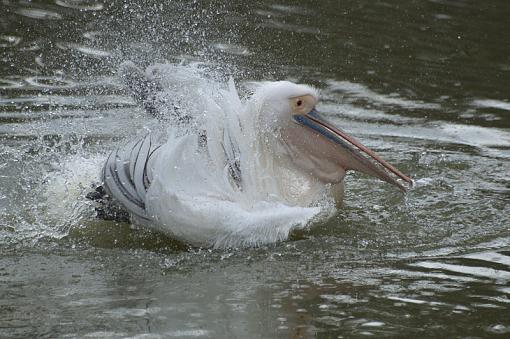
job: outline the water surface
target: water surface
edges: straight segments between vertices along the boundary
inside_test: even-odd
[[[57,1],[2,1],[0,7],[0,337],[122,338],[129,337],[303,338],[402,337],[504,337],[510,334],[510,43],[508,39],[510,4],[504,0],[485,2],[465,0],[366,1],[232,2],[222,1],[188,2],[55,0]],[[309,83],[319,87],[323,98],[319,110],[416,180],[416,188],[405,197],[388,185],[362,175],[348,175],[345,205],[334,218],[308,232],[294,234],[290,241],[255,249],[216,251],[191,248],[158,234],[94,218],[94,208],[84,197],[106,154],[127,137],[155,125],[124,91],[116,74],[119,63],[129,59],[145,67],[156,62],[201,64],[220,80],[231,76],[240,84],[254,80],[288,80]]]

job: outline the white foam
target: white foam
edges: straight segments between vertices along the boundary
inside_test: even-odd
[[[100,169],[104,160],[104,156],[84,157],[80,155],[74,155],[57,163],[55,171],[50,172],[46,175],[43,194],[43,206],[46,212],[42,214],[44,223],[48,225],[57,225],[56,231],[65,235],[69,227],[76,224],[92,211],[85,197],[87,193],[92,190],[91,184],[98,181]]]

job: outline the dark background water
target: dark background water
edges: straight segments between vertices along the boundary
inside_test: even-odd
[[[135,1],[1,1],[0,8],[0,337],[148,337],[261,337],[325,338],[358,337],[507,337],[510,332],[510,38],[510,1],[345,1],[253,2],[199,1],[181,2]],[[257,249],[218,251],[190,249],[161,235],[133,229],[126,225],[94,220],[93,207],[82,198],[105,155],[126,137],[151,123],[123,90],[115,74],[118,65],[128,58],[143,66],[158,62],[201,62],[218,78],[234,77],[236,81],[288,79],[313,84],[322,90],[321,111],[417,180],[417,187],[405,197],[385,185],[365,176],[348,175],[346,203],[334,219],[286,242]]]

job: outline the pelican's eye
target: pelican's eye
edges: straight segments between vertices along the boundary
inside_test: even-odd
[[[290,101],[290,105],[292,110],[292,114],[305,114],[312,110],[315,105],[316,99],[310,95],[301,95],[303,96],[294,97],[289,99]]]

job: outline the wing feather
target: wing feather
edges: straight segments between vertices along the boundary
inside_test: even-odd
[[[146,192],[150,185],[150,181],[148,177],[148,169],[147,165],[151,156],[158,147],[154,145],[150,134],[148,134],[140,139],[129,143],[113,151],[108,158],[103,169],[103,178],[104,187],[110,196],[128,210],[128,212],[144,219],[149,219],[146,213],[145,202]]]

